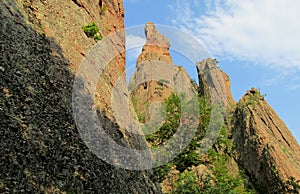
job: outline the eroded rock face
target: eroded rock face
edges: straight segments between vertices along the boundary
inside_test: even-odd
[[[122,1],[89,1],[85,0],[71,1],[24,1],[0,1],[0,38],[1,44],[0,61],[0,132],[1,136],[0,145],[1,149],[0,162],[0,193],[137,193],[159,193],[160,191],[157,187],[148,177],[149,173],[144,171],[127,171],[106,163],[89,150],[81,138],[76,127],[72,111],[72,90],[74,75],[82,60],[96,41],[85,35],[81,26],[95,21],[100,29],[100,33],[103,37],[124,27]],[[100,78],[101,83],[98,88],[102,99],[95,99],[102,102],[106,106],[96,108],[104,114],[99,118],[103,123],[106,130],[118,143],[128,147],[134,147],[144,140],[138,136],[125,135],[117,124],[111,119],[113,115],[109,114],[111,93],[114,83],[125,68],[124,53],[120,53],[115,58],[104,72],[105,76]],[[101,7],[106,6],[105,12]],[[124,37],[120,36],[121,43]],[[86,94],[88,99],[90,94]]]
[[[137,70],[130,80],[129,89],[131,93],[131,98],[137,112],[138,116],[142,122],[146,122],[150,120],[151,116],[149,110],[149,105],[154,102],[164,102],[165,99],[169,97],[172,92],[183,93],[191,97],[195,94],[191,84],[191,79],[183,68],[173,65],[171,56],[169,52],[170,43],[167,38],[158,32],[155,26],[152,22],[148,22],[145,26],[145,34],[147,40],[137,60],[136,65]]]
[[[235,102],[232,96],[230,89],[230,81],[228,75],[221,70],[217,65],[217,63],[215,59],[209,58],[197,63],[198,78],[199,80],[199,93],[200,95],[205,97],[210,100],[213,98],[219,102],[222,102],[223,105],[228,108],[229,108],[236,103]],[[209,88],[214,88],[213,90]]]
[[[14,3],[17,7],[18,16],[23,23],[30,26],[36,31],[44,35],[51,40],[51,48],[53,55],[65,61],[72,73],[76,73],[82,61],[88,54],[91,49],[96,43],[95,39],[87,37],[81,26],[94,22],[99,29],[99,36],[106,37],[110,34],[115,33],[124,29],[124,11],[123,2],[119,0],[97,0],[93,1],[83,0],[70,0],[58,2],[56,1],[31,1],[21,0]],[[105,113],[111,120],[113,117],[111,108],[111,91],[114,86],[115,82],[125,71],[125,33],[120,33],[120,37],[114,40],[124,52],[120,52],[107,66],[105,70],[99,78],[97,87],[100,92],[96,96],[96,107]],[[110,50],[103,50],[104,54]]]
[[[250,177],[255,185],[256,183],[257,190],[263,193],[275,193],[279,187],[280,181],[285,182],[288,178],[293,177],[299,180],[300,178],[300,148],[297,142],[287,127],[274,111],[268,104],[260,93],[256,89],[252,89],[245,94],[245,95],[239,102],[234,116],[233,139],[236,146],[236,159],[241,166]]]
[[[173,63],[169,52],[170,44],[167,38],[163,35],[158,32],[153,22],[148,22],[145,27],[146,42],[144,46],[143,47],[142,52],[139,56],[137,60],[137,66],[141,63],[146,61],[153,60],[162,61],[171,64]]]
[[[153,22],[148,22],[145,26],[146,43],[143,47],[142,52],[139,56],[137,60],[136,65],[137,70],[130,80],[129,89],[131,93],[131,99],[135,108],[138,117],[141,122],[146,122],[150,120],[151,116],[149,110],[149,105],[154,102],[161,102],[169,96],[173,90],[170,82],[173,81],[172,75],[168,73],[169,69],[175,68],[172,63],[172,60],[169,51],[170,44],[167,38],[158,32]]]

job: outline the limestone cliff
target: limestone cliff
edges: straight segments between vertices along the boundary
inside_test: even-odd
[[[149,173],[144,171],[132,171],[121,169],[106,163],[100,159],[89,150],[81,138],[76,127],[72,111],[72,90],[74,75],[82,60],[96,42],[93,38],[87,37],[81,26],[94,22],[99,28],[99,35],[104,37],[124,27],[124,15],[123,4],[121,0],[105,0],[89,1],[85,0],[47,1],[32,1],[24,0],[12,1],[1,0],[0,5],[0,51],[0,130],[1,138],[0,143],[1,151],[0,158],[0,193],[160,193],[159,189],[148,177]],[[106,68],[98,83],[98,95],[95,101],[96,107],[102,114],[99,118],[104,124],[106,131],[121,144],[128,147],[141,143],[142,138],[134,135],[125,135],[118,125],[114,123],[110,105],[111,91],[116,80],[125,69],[125,53],[119,53]],[[124,41],[124,36],[120,36],[120,42]],[[120,48],[125,46],[121,43]]]
[[[245,170],[255,184],[260,193],[277,193],[283,182],[287,181],[290,177],[294,177],[296,180],[300,180],[300,148],[297,142],[287,127],[265,100],[258,90],[252,89],[246,93],[244,97],[239,101],[234,115],[233,138],[236,148],[236,158],[241,167]]]

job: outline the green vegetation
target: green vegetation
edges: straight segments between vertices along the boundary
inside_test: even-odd
[[[99,33],[99,29],[93,21],[92,23],[82,26],[82,30],[83,29],[85,34],[89,37],[93,37],[95,41],[96,40],[102,40],[102,38],[99,34],[98,31]]]
[[[94,37],[94,39],[99,41],[103,39],[99,34],[95,34]]]
[[[226,193],[231,194],[254,194],[255,192],[251,190],[244,189],[244,181],[241,176],[237,177],[230,175],[224,166],[220,165],[214,171],[212,176],[208,174],[205,176],[201,175],[194,171],[186,171],[180,174],[179,177],[173,186],[171,193],[196,194],[222,194]]]
[[[169,84],[170,83],[169,80],[163,79],[161,79],[157,82],[162,85],[162,84],[166,83],[164,84]]]
[[[210,109],[209,105],[204,98],[199,98],[198,103],[199,101],[200,119],[200,124],[198,127],[197,133],[189,144],[176,158],[166,165],[154,169],[154,174],[159,181],[163,180],[168,173],[171,167],[175,165],[177,170],[182,172],[189,167],[193,165],[198,165],[201,163],[197,149],[199,145],[200,140],[205,132],[205,130],[209,123]],[[146,140],[154,147],[159,146],[167,142],[167,140],[171,138],[176,131],[179,126],[182,111],[180,107],[181,103],[181,98],[183,102],[185,97],[180,98],[178,94],[172,93],[165,101],[166,119],[164,123],[160,129],[154,133],[146,136]]]
[[[200,141],[205,133],[210,121],[211,107],[205,98],[201,97],[198,97],[200,115],[199,116],[199,125],[195,136],[186,148],[174,159],[165,165],[154,169],[154,179],[160,182],[168,177],[169,172],[173,167],[180,172],[176,180],[171,183],[171,193],[189,193],[193,194],[202,193],[245,193],[255,193],[252,191],[246,189],[244,185],[245,177],[241,171],[238,175],[233,175],[230,173],[227,165],[230,158],[229,154],[232,149],[232,143],[229,139],[230,133],[228,127],[224,125],[221,130],[215,146],[218,150],[222,150],[222,154],[211,148],[207,154],[208,160],[203,161],[199,156],[198,149],[200,145]],[[178,94],[172,93],[165,101],[165,109],[167,113],[165,122],[159,130],[152,134],[146,136],[146,140],[154,147],[165,144],[172,136],[176,131],[179,125],[182,112],[180,106],[184,98],[180,98]],[[208,167],[210,173],[205,176],[197,174],[196,170],[191,170],[193,166],[197,166],[203,164]]]
[[[146,135],[146,139],[152,146],[156,147],[163,144],[166,141],[171,138],[172,135],[174,134],[180,123],[181,112],[180,105],[180,99],[178,95],[174,93],[172,93],[169,98],[168,97],[165,101],[165,108],[167,113],[166,116],[166,121],[158,131],[150,135]]]
[[[289,193],[299,194],[300,192],[300,180],[296,180],[294,177],[290,177],[284,184],[284,186],[282,192]]]
[[[197,171],[188,169],[181,173],[178,178],[173,184],[172,191],[171,193],[190,193],[196,194],[201,193],[206,194],[210,193],[217,194],[229,193],[236,194],[251,194],[255,191],[245,188],[244,183],[246,179],[243,172],[238,173],[238,175],[234,175],[229,172],[228,165],[228,161],[230,158],[229,154],[231,150],[232,144],[228,138],[229,134],[229,129],[225,126],[223,126],[215,146],[216,146],[223,150],[223,153],[219,153],[212,148],[208,151],[207,155],[209,159],[209,164],[204,164],[209,167],[210,173],[200,175]]]
[[[273,173],[275,177],[275,179],[276,183],[272,185],[276,188],[273,190],[277,190],[279,194],[280,193],[298,194],[300,194],[300,180],[297,180],[293,177],[288,177],[290,178],[286,181],[285,182],[280,179],[279,174],[277,169],[273,168]]]
[[[101,7],[100,14],[103,14],[106,10],[106,6],[102,5]]]
[[[233,175],[229,173],[228,166],[228,160],[230,159],[229,155],[225,153],[221,154],[217,152],[213,149],[210,149],[207,154],[210,162],[209,167],[210,173],[200,175],[197,171],[188,169],[181,173],[176,181],[172,185],[172,193],[187,193],[196,194],[201,193],[206,194],[210,193],[217,194],[229,193],[234,194],[251,194],[255,191],[245,188],[244,183],[246,180],[243,172],[241,172],[237,175]],[[226,132],[226,128],[224,127],[221,132],[222,133],[218,139],[217,144],[221,143],[226,146],[226,145],[233,146],[227,141]]]
[[[205,128],[204,125],[208,125],[209,121],[209,115],[210,109],[204,98],[199,98],[200,112],[200,117],[201,123],[198,127],[197,133],[188,146],[173,160],[167,164],[163,166],[154,169],[155,178],[161,181],[165,178],[172,166],[176,165],[176,169],[182,172],[187,168],[191,166],[200,164],[199,155],[197,151],[197,147],[199,147],[199,142]],[[146,135],[146,139],[149,144],[154,148],[161,145],[165,144],[175,133],[179,126],[182,114],[181,105],[186,102],[184,97],[179,95],[173,92],[164,102],[166,114],[166,118],[164,124],[154,133],[150,135]]]
[[[214,185],[209,185],[207,186],[212,186],[208,189],[213,191],[210,193],[238,193],[236,194],[245,193],[254,193],[254,191],[246,189],[244,186],[245,178],[244,174],[241,170],[238,175],[234,175],[230,174],[227,165],[228,165],[229,155],[227,154],[221,154],[216,152],[215,150],[211,149],[208,153],[213,165],[212,171],[214,176],[212,180],[216,184]],[[219,140],[222,141],[224,140]]]
[[[197,173],[193,171],[187,171],[180,174],[178,179],[173,186],[171,193],[177,193],[192,194],[196,194],[201,192],[201,188],[199,184],[197,182],[199,179],[198,173]]]
[[[260,101],[258,100],[264,100],[264,96],[257,90],[256,90],[253,91],[252,89],[251,94],[250,94],[246,97],[242,98],[245,100],[239,102],[237,108],[241,110],[242,110],[250,105],[252,105],[255,109],[256,104]]]
[[[144,123],[145,123],[145,115],[141,113],[141,112],[138,108],[138,99],[135,97],[131,96],[131,100],[135,109],[135,111],[137,115],[139,122]]]

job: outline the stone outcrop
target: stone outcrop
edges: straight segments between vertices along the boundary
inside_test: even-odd
[[[236,104],[232,96],[230,89],[230,81],[228,75],[219,68],[215,59],[209,58],[197,63],[197,67],[199,82],[198,91],[199,95],[204,97],[210,102],[219,103],[229,110],[224,117],[227,125],[228,133],[225,137],[224,132],[220,135],[223,140],[217,140],[213,148],[217,153],[227,157],[226,166],[224,166],[233,177],[245,176],[249,178],[244,187],[252,188],[259,193],[273,193],[285,191],[285,183],[291,176],[299,181],[300,157],[300,149],[298,144],[288,129],[272,108],[268,105],[263,96],[255,89],[248,91],[244,97]],[[167,39],[157,32],[152,23],[148,23],[145,28],[147,42],[142,51],[137,61],[137,70],[131,80],[129,87],[131,93],[131,97],[137,113],[142,122],[148,122],[154,114],[146,108],[151,102],[162,101],[168,97],[175,87],[184,86],[179,90],[188,93],[184,88],[190,83],[190,79],[183,68],[177,67],[171,64],[172,59],[161,56],[170,56],[168,51],[169,45]],[[173,183],[180,174],[174,166],[165,180],[161,183],[164,192],[170,192]],[[197,167],[191,168],[198,168],[202,167],[209,168],[213,166],[213,162],[209,160],[205,160],[205,162]],[[182,79],[175,74],[181,71]],[[244,171],[246,175],[239,175],[240,170]],[[149,46],[150,43],[165,46]],[[209,154],[201,157],[208,157]],[[180,82],[181,85],[175,84]]]
[[[146,42],[142,49],[142,53],[139,56],[137,60],[137,67],[141,62],[152,60],[163,61],[167,63],[172,64],[172,59],[169,52],[170,44],[167,38],[163,35],[158,32],[153,22],[148,22],[145,27]]]
[[[123,2],[116,0],[98,0],[94,1],[80,0],[71,0],[58,2],[54,1],[33,1],[21,0],[14,3],[17,7],[13,8],[17,10],[19,20],[28,25],[41,34],[44,34],[47,38],[51,39],[51,48],[53,55],[64,60],[70,70],[75,73],[83,60],[89,52],[92,47],[96,43],[94,39],[87,37],[82,29],[82,26],[93,22],[98,26],[100,36],[105,37],[113,33],[120,31],[124,29],[124,11]],[[99,78],[97,88],[101,93],[96,94],[96,104],[97,108],[105,112],[110,119],[113,118],[111,108],[110,110],[111,92],[115,82],[125,71],[125,33],[120,33],[120,38],[114,41],[118,42],[124,51],[116,56],[107,66],[101,77]],[[106,49],[101,52],[111,52]]]
[[[234,106],[235,102],[232,96],[230,89],[230,81],[228,75],[221,70],[217,65],[217,61],[215,59],[209,58],[208,59],[204,59],[203,61],[197,63],[197,68],[199,83],[199,93],[200,95],[205,97],[211,101],[212,99],[210,98],[214,98],[214,101],[220,103],[229,109],[233,104]]]
[[[136,63],[136,72],[132,77],[129,84],[129,89],[131,93],[131,97],[140,121],[145,122],[149,121],[151,117],[149,110],[149,105],[154,102],[163,102],[172,92],[181,93],[185,93],[189,98],[196,94],[192,87],[191,80],[184,68],[173,65],[171,56],[169,52],[170,44],[167,38],[158,32],[154,24],[149,21],[145,26],[145,34],[147,40],[142,50],[142,52],[139,56]],[[156,114],[152,113],[153,117]]]
[[[252,89],[246,93],[244,97],[239,101],[234,115],[233,136],[233,140],[236,146],[236,159],[241,167],[251,179],[260,193],[276,193],[279,188],[281,183],[292,177],[299,181],[300,177],[300,148],[297,142],[287,127],[265,100],[258,90]]]
[[[227,169],[234,177],[238,177],[240,170],[246,171],[244,177],[248,177],[248,183],[244,186],[253,188],[260,193],[275,193],[286,188],[283,186],[290,177],[292,177],[299,181],[300,157],[300,149],[298,144],[288,129],[274,111],[267,103],[262,95],[255,89],[248,91],[246,95],[236,104],[232,96],[230,89],[230,81],[228,75],[219,68],[215,59],[209,58],[197,63],[197,67],[199,82],[198,93],[210,102],[216,102],[220,103],[229,110],[225,117],[229,130],[227,136],[221,135],[223,139],[227,137],[227,144],[217,144],[218,140],[213,147],[216,152],[227,156]],[[143,116],[143,122],[150,120],[150,114],[148,109],[146,108],[148,104],[156,101],[162,101],[167,98],[176,86],[176,72],[182,69],[182,75],[187,75],[183,69],[170,64],[170,59],[161,58],[161,56],[170,56],[166,49],[169,48],[169,44],[164,37],[153,28],[150,30],[156,33],[149,33],[149,22],[145,28],[147,38],[147,42],[142,52],[137,61],[137,71],[133,76],[130,83],[129,88],[131,92],[131,97],[135,106],[137,113]],[[171,188],[169,179],[174,181],[180,173],[171,171],[166,179],[162,183],[163,191],[168,192]],[[182,79],[177,79],[185,87],[191,79],[187,76]],[[146,45],[150,43],[166,45],[152,49]],[[208,165],[213,162],[209,160],[195,168],[201,167],[212,168]],[[171,69],[176,67],[174,73]]]
[[[87,146],[81,138],[73,116],[72,101],[72,91],[76,73],[85,59],[90,56],[97,41],[86,36],[81,26],[94,22],[99,28],[99,34],[104,38],[124,28],[124,8],[121,0],[98,0],[94,1],[82,0],[49,1],[10,0],[12,1],[0,1],[0,116],[1,152],[0,156],[0,193],[160,193],[160,188],[150,178],[150,171],[132,171],[118,168],[99,159]],[[228,108],[235,108],[232,118],[230,134],[222,135],[235,145],[227,149],[226,145],[227,141],[214,146],[214,151],[229,155],[228,169],[238,175],[238,168],[244,171],[249,180],[259,193],[276,193],[278,188],[290,177],[300,180],[300,150],[299,145],[283,122],[255,88],[251,90],[236,104],[231,95],[229,77],[217,67],[216,60],[209,58],[197,64],[199,79],[199,94],[210,100],[215,99]],[[125,86],[125,50],[125,33],[117,33],[115,39],[108,40],[120,51],[116,54],[103,70],[95,86],[96,90],[95,94],[89,92],[93,85],[86,82],[87,93],[80,93],[84,97],[95,100],[90,105],[97,111],[99,119],[108,135],[119,145],[130,148],[145,149],[146,143],[143,136],[126,131],[118,122],[114,114],[112,102],[112,94],[116,90],[119,97],[123,99],[119,112],[131,107],[125,103],[131,99],[140,121],[145,122],[152,120],[151,116],[161,116],[150,106],[156,102],[163,102],[172,92],[183,93],[189,98],[197,94],[193,89],[190,78],[184,69],[173,64],[169,50],[170,44],[167,38],[160,34],[153,23],[147,23],[145,27],[146,42],[137,60],[137,69],[129,84],[130,96]],[[203,164],[191,168],[197,171],[211,173],[207,170],[210,161],[202,159]],[[108,56],[112,50],[102,49],[102,56]],[[174,169],[173,174],[175,179],[180,172]],[[82,78],[90,73],[95,73],[95,71],[86,71]],[[170,186],[169,182],[164,184]]]
[[[82,59],[87,55],[92,46],[96,44],[95,40],[86,36],[82,29],[83,25],[94,22],[99,26],[101,36],[105,37],[109,34],[122,29],[124,25],[124,13],[122,1],[118,0],[89,1],[85,0],[47,1],[22,1],[0,1],[0,50],[0,119],[1,148],[0,163],[0,193],[140,193],[160,193],[160,189],[149,179],[149,173],[145,171],[131,171],[118,168],[99,159],[85,144],[81,138],[75,124],[72,111],[72,88],[76,70],[78,69]],[[96,107],[101,114],[99,118],[103,123],[106,131],[121,145],[129,147],[139,144],[144,140],[137,135],[125,135],[121,128],[114,121],[110,105],[112,89],[117,78],[125,71],[125,54],[120,52],[104,71],[104,76],[100,77],[101,84],[97,86],[101,97],[95,99],[95,103],[100,102],[105,105]],[[122,42],[125,36],[120,36],[118,41]]]

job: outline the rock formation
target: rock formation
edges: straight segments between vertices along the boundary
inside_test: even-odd
[[[110,1],[106,0],[90,1],[85,0],[47,1],[22,1],[0,1],[0,49],[0,78],[0,132],[1,136],[0,145],[1,149],[0,160],[0,193],[138,193],[160,193],[159,189],[148,177],[149,173],[145,171],[131,171],[118,168],[103,161],[90,151],[81,138],[76,127],[72,111],[72,90],[74,75],[81,62],[95,43],[94,39],[87,37],[81,27],[94,21],[100,30],[99,34],[104,37],[124,27],[124,15],[123,4],[121,0]],[[99,117],[108,133],[121,144],[128,147],[140,144],[143,139],[138,136],[124,133],[119,126],[115,124],[110,105],[111,97],[111,91],[115,82],[125,70],[125,54],[120,52],[107,67],[99,80],[98,89],[95,100],[95,105],[101,116]],[[124,36],[120,36],[118,41],[124,42]],[[119,47],[125,47],[121,43]]]
[[[143,47],[142,52],[137,59],[136,66],[137,69],[135,73],[132,77],[129,84],[129,89],[131,93],[131,97],[140,121],[145,122],[150,120],[149,105],[154,102],[163,102],[173,92],[180,93],[184,93],[191,97],[196,94],[192,87],[190,78],[184,68],[173,65],[171,56],[169,50],[170,44],[167,38],[158,32],[154,24],[149,21],[145,26],[145,33],[147,41]]]
[[[172,59],[169,52],[170,44],[167,38],[163,35],[158,32],[153,22],[148,22],[145,27],[146,42],[144,46],[143,47],[142,52],[139,56],[137,60],[137,67],[141,62],[152,60],[163,61],[167,63],[172,64]]]
[[[161,193],[161,189],[155,182],[152,174],[147,171],[132,171],[115,167],[118,161],[109,164],[100,159],[92,152],[81,138],[72,107],[73,82],[79,78],[83,81],[79,95],[91,101],[86,107],[92,108],[102,124],[107,135],[119,145],[136,150],[146,150],[146,142],[143,135],[127,132],[126,127],[118,123],[112,100],[115,91],[120,99],[119,112],[132,108],[127,102],[131,100],[140,122],[146,122],[160,116],[151,105],[157,102],[163,102],[172,92],[183,93],[189,98],[199,95],[210,101],[214,98],[228,108],[225,122],[215,143],[208,153],[198,158],[196,149],[205,130],[209,115],[209,106],[205,107],[200,119],[200,135],[193,139],[193,143],[179,161],[172,163],[170,175],[174,176],[168,181],[162,180],[167,186],[164,191],[170,191],[180,175],[195,171],[198,175],[205,172],[205,178],[213,178],[207,182],[213,189],[225,187],[231,184],[218,184],[218,174],[223,180],[239,184],[234,192],[245,191],[247,187],[252,188],[258,193],[267,193],[288,192],[291,186],[284,185],[289,178],[300,179],[300,147],[283,122],[256,89],[251,90],[236,104],[231,95],[229,77],[218,68],[216,59],[205,59],[197,64],[199,79],[199,91],[195,91],[190,79],[184,68],[173,65],[170,53],[170,43],[164,35],[160,34],[153,23],[146,23],[145,32],[147,40],[137,61],[137,69],[130,82],[128,91],[125,87],[125,33],[117,33],[124,28],[124,10],[122,0],[99,0],[93,1],[83,0],[45,1],[12,0],[0,2],[0,135],[0,193]],[[98,42],[84,33],[82,26],[93,22],[99,27],[98,35],[105,39],[114,33],[115,39],[108,39],[108,43],[119,51],[105,67],[96,84],[87,82],[86,78],[89,74],[96,75],[98,68],[92,66],[80,75],[76,74],[82,64],[88,63],[97,65],[97,61],[103,61],[112,51],[98,47]],[[244,177],[248,177],[247,181],[231,181],[239,174],[239,170],[245,171]],[[205,188],[207,179],[199,183],[200,179],[190,183],[195,184],[194,189],[198,187]],[[101,57],[92,55],[95,48],[100,48]],[[178,163],[184,167],[176,169]],[[86,126],[86,131],[90,133],[90,128]],[[183,184],[190,180],[184,179]],[[91,93],[93,87],[97,90]],[[211,93],[212,86],[215,90]]]
[[[245,171],[256,185],[260,193],[276,193],[281,186],[282,182],[287,181],[290,177],[294,177],[296,180],[300,180],[300,148],[296,140],[283,122],[264,99],[257,89],[248,90],[243,98],[239,101],[234,115],[233,138],[236,148],[236,158],[239,164]]]
[[[199,83],[199,94],[205,97],[210,100],[214,97],[216,101],[222,103],[225,107],[230,108],[233,104],[234,106],[235,102],[232,96],[230,89],[230,81],[228,75],[221,70],[217,65],[217,63],[216,59],[208,58],[209,59],[205,59],[197,64],[197,68]],[[214,90],[211,89],[214,88]]]
[[[241,185],[239,192],[245,191],[247,186],[259,193],[289,192],[286,183],[292,176],[296,181],[300,179],[299,175],[300,161],[300,147],[287,128],[274,111],[267,103],[255,88],[251,90],[236,104],[231,94],[229,77],[218,67],[216,59],[208,58],[196,64],[199,81],[198,91],[199,95],[205,98],[210,102],[217,102],[227,108],[227,112],[224,118],[226,125],[222,128],[228,128],[227,132],[220,132],[220,137],[213,146],[213,150],[222,158],[227,158],[222,167],[227,171],[229,175],[217,175],[226,177],[231,176],[232,180],[239,177],[248,177],[244,189]],[[130,85],[131,97],[136,110],[143,122],[147,122],[151,117],[158,113],[151,112],[146,108],[149,103],[157,101],[164,101],[173,92],[176,85],[175,76],[178,69],[183,71],[182,75],[186,75],[185,70],[171,64],[172,60],[168,51],[170,45],[166,38],[157,31],[152,23],[147,23],[145,29],[147,41],[137,61],[137,70],[131,80]],[[203,163],[197,166],[188,166],[184,172],[179,172],[174,162],[172,169],[169,174],[161,183],[163,192],[170,192],[180,175],[190,171],[202,176],[200,171],[196,173],[196,168],[204,168],[211,174],[207,177],[215,177],[210,181],[215,185],[219,180],[216,176],[214,168],[220,168],[219,163],[214,163],[214,155],[208,153],[201,156]],[[182,76],[185,78],[181,80],[182,86],[188,85],[191,81],[188,76]],[[241,170],[245,172],[244,176],[239,174]],[[205,183],[198,184],[204,187]],[[171,69],[176,67],[174,73]],[[161,56],[169,56],[166,58]]]

